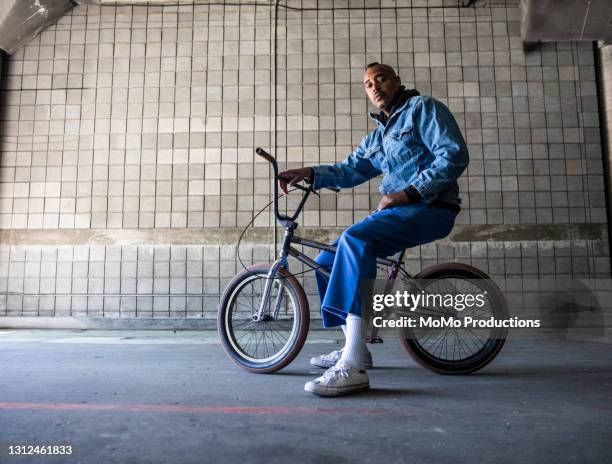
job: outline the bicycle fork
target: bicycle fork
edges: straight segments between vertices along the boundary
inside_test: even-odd
[[[286,225],[285,232],[280,252],[279,257],[272,265],[266,277],[266,281],[262,298],[258,311],[253,316],[254,321],[261,321],[268,316],[273,319],[277,318],[283,302],[283,292],[279,281],[279,290],[275,300],[273,312],[268,313],[269,305],[269,301],[276,278],[277,271],[281,267],[288,267],[288,250],[294,230],[297,224],[291,223]]]

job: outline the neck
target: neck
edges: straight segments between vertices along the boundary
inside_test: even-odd
[[[400,86],[394,95],[392,100],[388,107],[382,108],[382,112],[386,115],[385,116],[389,117],[392,111],[396,105],[399,99],[400,99],[405,88],[404,86]]]

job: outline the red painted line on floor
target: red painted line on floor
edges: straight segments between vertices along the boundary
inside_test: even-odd
[[[31,410],[54,411],[110,411],[133,412],[172,413],[205,414],[250,414],[273,415],[359,415],[382,416],[402,416],[422,414],[423,411],[413,409],[393,410],[383,408],[319,407],[263,406],[207,406],[203,405],[131,404],[85,403],[38,403],[16,402],[0,402],[0,410]]]

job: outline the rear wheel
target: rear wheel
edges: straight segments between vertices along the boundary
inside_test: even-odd
[[[279,268],[272,284],[272,288],[265,311],[259,321],[253,318],[258,313],[268,279],[267,275],[270,269],[269,264],[251,266],[235,276],[224,291],[218,309],[217,326],[224,350],[235,363],[249,372],[260,373],[272,373],[288,365],[299,353],[306,339],[309,327],[309,308],[306,296],[299,282],[285,268]]]
[[[464,327],[423,327],[416,323],[417,327],[400,329],[401,344],[418,363],[431,370],[443,374],[465,374],[477,371],[485,366],[495,358],[503,346],[509,329],[502,327],[480,328]],[[460,294],[482,295],[483,306],[457,311],[456,307],[450,307],[439,304],[430,304],[423,310],[417,309],[412,317],[429,317],[433,320],[458,319],[468,316],[480,321],[507,319],[508,315],[506,301],[498,287],[486,274],[473,267],[457,263],[450,263],[429,267],[415,277],[426,295],[456,295]]]

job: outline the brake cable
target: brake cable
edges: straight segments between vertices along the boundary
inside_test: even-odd
[[[256,219],[262,213],[273,204],[275,200],[271,200],[271,201],[255,214],[249,223],[245,227],[242,231],[237,242],[235,255],[238,261],[244,270],[251,275],[261,277],[261,276],[250,271],[246,265],[245,265],[240,256],[240,245],[246,232]],[[288,273],[293,277],[301,275],[325,267],[321,265],[320,266],[314,267],[295,274],[291,272],[286,268],[285,268]],[[290,190],[289,189],[288,193],[302,189],[294,188]],[[285,194],[279,194],[276,199],[281,198]],[[284,279],[286,277],[281,275]],[[267,275],[265,278],[267,279]]]

